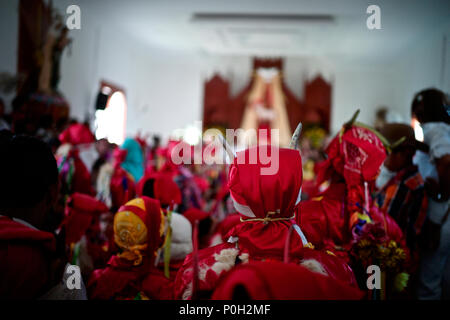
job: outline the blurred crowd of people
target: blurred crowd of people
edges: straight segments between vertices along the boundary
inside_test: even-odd
[[[293,137],[289,148],[258,146],[279,154],[279,171],[274,175],[261,175],[261,169],[270,165],[259,161],[255,164],[241,163],[235,157],[230,164],[177,164],[171,159],[175,148],[186,142],[170,140],[163,146],[157,136],[150,142],[140,136],[129,138],[120,146],[96,139],[86,124],[71,122],[60,132],[45,122],[34,137],[17,134],[0,108],[0,283],[1,298],[56,299],[280,299],[441,299],[446,265],[450,251],[449,187],[450,151],[450,119],[448,98],[440,90],[428,89],[415,94],[410,112],[423,128],[424,141],[417,141],[412,126],[398,123],[384,123],[376,129],[357,121],[357,112],[325,146],[326,131],[317,127],[305,128],[299,139],[299,127]],[[240,152],[248,157],[252,147]]]

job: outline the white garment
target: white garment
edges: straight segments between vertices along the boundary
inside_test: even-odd
[[[418,166],[419,173],[420,173],[424,180],[425,179],[429,177],[436,179],[438,179],[437,171],[436,168],[429,155],[419,150],[417,150],[413,159],[413,163]]]
[[[432,160],[434,160],[442,157],[442,156],[450,154],[450,125],[443,122],[434,122],[430,123],[427,123],[422,126],[424,137],[424,142],[430,147],[429,154]]]
[[[172,237],[170,252],[171,260],[180,260],[185,258],[187,254],[192,253],[192,228],[191,224],[187,218],[180,214],[174,212],[171,217]]]
[[[424,136],[424,142],[430,147],[428,155],[418,150],[414,159],[414,163],[418,166],[420,175],[421,174],[424,179],[431,178],[439,180],[434,159],[438,159],[446,155],[450,154],[450,125],[442,122],[433,122],[422,125]],[[434,223],[440,223],[448,207],[448,202],[436,202],[429,198],[428,212],[428,216]]]
[[[450,219],[449,218],[441,227],[440,247],[434,252],[423,252],[420,269],[418,289],[418,299],[436,300],[441,298],[442,292],[443,278],[450,254]],[[428,177],[439,179],[434,161],[445,155],[450,154],[450,125],[440,122],[428,123],[423,125],[424,141],[430,148],[429,153],[425,154],[418,151],[413,162],[418,165],[419,171],[425,180]],[[439,202],[429,199],[427,214],[429,219],[434,222],[440,224],[449,206],[449,201],[443,202]]]
[[[79,152],[79,156],[81,160],[84,164],[89,172],[91,173],[94,165],[98,158],[99,158],[99,154],[96,148],[95,143],[92,143],[88,144],[78,145]]]

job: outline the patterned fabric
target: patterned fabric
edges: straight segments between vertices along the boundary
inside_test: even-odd
[[[408,246],[411,248],[415,246],[416,237],[420,234],[426,215],[428,204],[428,200],[425,193],[424,182],[418,170],[417,166],[413,165],[400,171],[390,180],[382,188],[375,196],[376,201],[381,210],[387,213],[394,218],[406,236]]]
[[[364,225],[371,220],[369,213],[373,201],[369,195],[374,188],[376,176],[378,175],[379,169],[386,157],[386,150],[382,141],[378,133],[372,129],[360,123],[354,123],[350,128],[344,126],[340,132],[330,143],[326,150],[329,158],[318,165],[318,173],[317,182],[319,184],[330,179],[333,173],[337,173],[344,178],[347,188],[346,210],[349,214],[349,220],[348,224],[345,228],[354,232],[359,233]]]
[[[160,252],[164,248],[167,237],[166,219],[159,205],[159,201],[144,196],[130,201],[120,208],[114,219],[114,240],[122,252],[111,257],[106,268],[94,270],[87,286],[90,299],[132,299],[143,294],[152,299],[171,299],[173,294],[172,280],[165,277],[163,272],[155,266]],[[173,273],[170,278],[176,278]]]
[[[159,206],[159,202],[155,200],[145,197],[131,200],[119,209],[114,218],[114,238],[116,243],[123,251],[119,256],[129,261],[133,261],[134,265],[140,265],[142,261],[142,256],[146,254],[150,256],[156,256],[156,252],[163,242],[163,235],[165,227],[165,221],[163,213]]]

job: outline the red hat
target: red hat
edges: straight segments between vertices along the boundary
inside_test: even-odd
[[[82,144],[91,143],[95,141],[95,137],[87,126],[83,124],[77,123],[71,125],[59,135],[59,139],[62,144],[68,143],[74,145]]]
[[[110,299],[118,294],[130,294],[126,290],[127,286],[131,284],[141,284],[144,278],[155,269],[154,261],[158,250],[164,243],[164,223],[163,214],[158,201],[144,196],[130,201],[120,207],[114,219],[114,239],[116,243],[124,251],[111,257],[106,268],[94,271],[90,279],[87,287],[90,292],[90,298],[95,299]],[[146,226],[142,229],[142,222]]]
[[[168,173],[148,173],[138,182],[137,187],[137,191],[138,195],[142,195],[144,186],[147,181],[154,178],[154,182],[153,189],[154,195],[153,195],[155,199],[159,200],[162,205],[179,204],[182,202],[182,197],[181,192],[178,186],[173,179],[172,175]]]
[[[278,173],[271,175],[263,175],[261,169],[271,167],[270,162],[266,165],[257,160],[255,164],[239,164],[240,156],[244,156],[248,160],[252,152],[259,154],[260,146],[239,152],[230,169],[228,186],[237,211],[243,216],[244,223],[239,224],[231,230],[227,237],[231,236],[239,238],[239,246],[246,249],[255,257],[263,258],[269,256],[281,259],[284,250],[285,242],[292,220],[295,215],[294,210],[300,199],[302,180],[302,163],[299,151],[290,149],[283,149],[268,145],[269,150],[268,154],[273,157],[273,161],[278,161]],[[305,243],[305,239],[300,235],[292,237],[289,253],[296,256]],[[278,154],[278,158],[274,155]]]
[[[240,213],[249,217],[265,218],[269,212],[273,212],[272,218],[284,218],[292,216],[297,203],[302,183],[302,160],[299,151],[290,149],[283,149],[272,146],[267,146],[268,157],[272,156],[274,161],[278,161],[278,170],[275,174],[269,175],[263,175],[261,169],[270,167],[272,164],[262,164],[259,156],[256,164],[240,164],[238,159],[245,157],[249,163],[250,155],[254,152],[258,154],[266,152],[259,149],[266,148],[257,146],[238,153],[236,158],[230,168],[228,185],[230,190],[232,199],[240,206],[248,208],[245,213],[238,210]],[[278,159],[274,156],[278,153]]]
[[[172,176],[167,174],[158,174],[155,180],[154,187],[155,198],[159,200],[162,204],[166,205],[170,205],[172,202],[176,204],[180,204],[182,200],[181,192],[177,184],[173,180]]]
[[[219,300],[229,300],[236,298],[237,288],[244,289],[248,297],[252,300],[267,300],[271,299],[280,300],[358,300],[363,298],[364,294],[356,287],[354,287],[333,277],[320,274],[312,271],[302,266],[294,264],[287,264],[276,261],[269,261],[265,262],[251,262],[246,264],[242,264],[234,268],[222,278],[213,294],[212,299]]]
[[[331,142],[326,151],[328,155],[328,159],[321,163],[317,178],[318,184],[330,178],[332,173],[336,172],[345,179],[347,191],[347,199],[346,203],[348,212],[354,217],[348,225],[349,230],[355,226],[359,230],[364,221],[360,219],[356,219],[358,212],[362,213],[364,208],[367,210],[371,205],[371,198],[366,195],[371,193],[381,165],[384,161],[386,157],[386,153],[384,137],[372,129],[360,123],[355,123],[354,120],[344,125],[341,131]],[[364,186],[367,181],[367,188]]]
[[[79,193],[74,193],[68,200],[66,206],[66,212],[64,220],[62,224],[65,228],[66,232],[66,243],[69,244],[78,242],[88,229],[93,221],[94,217],[109,211],[105,204],[91,196]]]
[[[194,225],[196,220],[201,221],[209,217],[211,215],[208,213],[196,208],[190,208],[183,213],[184,217],[188,219],[192,225]]]
[[[153,261],[156,252],[163,243],[163,234],[164,226],[163,213],[160,206],[159,201],[143,196],[142,197],[136,198],[128,202],[119,208],[118,213],[129,211],[136,215],[145,225],[147,229],[147,252]],[[116,214],[114,222],[115,229],[115,237],[120,238],[118,225],[120,221],[120,217]],[[126,222],[124,225],[124,229],[131,232],[137,230],[132,226],[128,226]],[[132,241],[132,237],[129,239],[125,239],[125,241]]]
[[[338,134],[330,143],[326,150],[328,157],[326,161],[328,163],[349,182],[353,184],[363,181],[375,180],[381,165],[384,161],[386,157],[386,149],[379,137],[374,130],[354,124],[342,134]]]

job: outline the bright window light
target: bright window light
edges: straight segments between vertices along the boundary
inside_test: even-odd
[[[196,145],[201,141],[202,137],[202,133],[200,129],[195,126],[188,126],[184,131],[184,133],[183,140],[187,143],[191,145]]]
[[[413,119],[412,122],[412,126],[414,130],[415,134],[416,141],[417,140],[423,142],[424,138],[423,134],[423,130],[420,125],[420,123],[416,120],[418,119]]]
[[[124,142],[125,134],[126,112],[126,101],[125,97],[123,93],[118,91],[111,96],[105,109],[106,110],[97,110],[95,115],[96,119],[96,138],[101,139],[106,138],[110,143],[114,143],[120,145]]]

